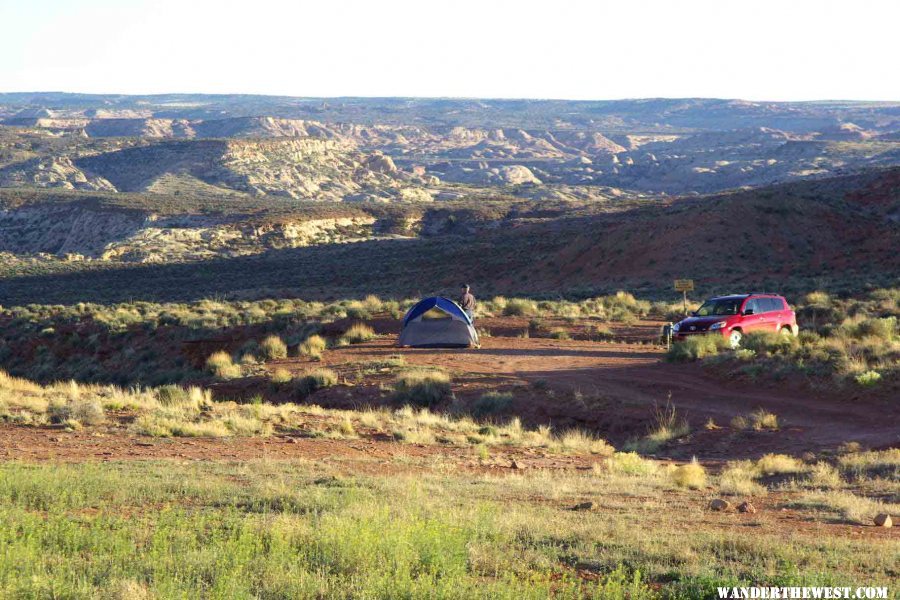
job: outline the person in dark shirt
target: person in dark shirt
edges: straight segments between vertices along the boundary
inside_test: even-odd
[[[461,287],[462,294],[459,301],[461,307],[469,317],[472,322],[474,322],[475,316],[475,307],[476,303],[474,295],[470,291],[470,286],[464,283]]]

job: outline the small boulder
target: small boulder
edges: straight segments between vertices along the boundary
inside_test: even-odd
[[[732,507],[731,503],[726,500],[720,498],[716,498],[709,503],[709,509],[715,511],[726,511],[731,509]]]
[[[742,513],[755,514],[757,510],[752,503],[745,501],[738,506],[738,511]]]
[[[571,510],[578,511],[589,511],[594,509],[594,503],[590,501],[580,503],[572,507]]]
[[[885,513],[882,513],[875,516],[873,520],[876,526],[888,528],[892,527],[892,520],[891,516]]]
[[[524,468],[524,466],[519,463],[515,460],[513,459],[510,464],[510,468],[514,470],[519,470]]]

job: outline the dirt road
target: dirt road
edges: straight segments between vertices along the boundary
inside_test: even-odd
[[[397,349],[389,338],[327,352],[324,363],[339,369],[364,361],[402,355],[408,364],[447,368],[454,376],[454,392],[463,399],[476,397],[487,390],[510,389],[515,396],[514,412],[533,424],[546,422],[559,426],[583,426],[602,432],[618,443],[650,426],[655,408],[670,400],[679,414],[688,419],[694,433],[681,445],[679,454],[694,452],[711,457],[752,456],[772,451],[795,452],[830,450],[844,442],[855,441],[866,447],[877,448],[900,444],[900,406],[886,398],[861,400],[836,391],[816,392],[797,380],[772,385],[724,378],[697,364],[674,364],[665,362],[662,349],[648,344],[596,342],[539,338],[484,337],[481,349]],[[749,414],[759,408],[775,414],[780,422],[778,431],[738,431],[729,425],[732,417]],[[706,429],[709,419],[719,428]]]

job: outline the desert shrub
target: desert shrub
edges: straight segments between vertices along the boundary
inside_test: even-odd
[[[822,462],[814,464],[810,471],[804,486],[822,489],[836,489],[844,486],[844,482],[838,470],[828,463]]]
[[[282,368],[278,368],[273,371],[269,374],[269,379],[272,384],[276,386],[281,386],[290,383],[293,379],[293,375],[287,370]]]
[[[832,301],[830,296],[827,292],[821,291],[816,291],[808,293],[804,297],[804,304],[811,306],[822,307],[830,307]]]
[[[785,335],[773,332],[765,331],[751,332],[745,335],[741,342],[742,348],[753,351],[757,356],[761,356],[777,354],[788,354],[795,349],[799,347],[800,343],[798,339],[792,335]]]
[[[478,399],[474,403],[472,407],[472,414],[479,418],[500,413],[508,409],[511,404],[514,396],[508,392],[498,392],[492,391],[484,394]]]
[[[158,402],[163,406],[174,406],[185,403],[190,397],[190,392],[178,385],[167,385],[157,388],[156,393]]]
[[[856,478],[874,477],[895,480],[900,480],[900,448],[892,448],[887,450],[862,452],[858,451],[841,456],[838,461],[838,466],[841,471]]]
[[[605,341],[613,339],[614,334],[611,328],[605,324],[596,324],[587,327],[587,332],[591,340]]]
[[[503,314],[506,316],[535,316],[538,312],[538,308],[536,303],[532,300],[519,298],[508,299],[503,309]]]
[[[762,495],[767,492],[766,488],[753,480],[759,474],[754,464],[748,461],[740,461],[738,462],[729,463],[719,476],[719,488],[721,493],[728,495],[739,495],[743,496],[750,495]]]
[[[764,475],[770,475],[800,473],[807,471],[808,467],[800,460],[786,455],[769,453],[763,456],[756,463],[756,467],[759,472]]]
[[[751,413],[750,418],[753,428],[758,431],[767,430],[777,430],[779,427],[777,415],[776,415],[761,408]]]
[[[667,352],[667,360],[674,362],[681,362],[694,361],[715,355],[724,350],[728,349],[728,344],[723,336],[715,334],[709,335],[693,335],[683,341],[675,342]]]
[[[375,337],[375,333],[371,327],[362,323],[355,323],[341,336],[340,340],[342,343],[351,344],[362,343],[370,340]]]
[[[399,402],[424,407],[430,407],[451,396],[450,376],[445,371],[423,368],[407,369],[398,374],[394,383],[395,399]]]
[[[898,337],[898,319],[894,316],[889,317],[865,319],[857,325],[856,332],[858,337],[863,337],[870,336],[885,342],[889,342]]]
[[[863,387],[872,387],[878,384],[882,377],[877,371],[869,370],[859,374],[855,378],[856,383]]]
[[[207,359],[206,364],[207,370],[217,377],[223,379],[231,379],[240,377],[242,373],[240,365],[234,365],[232,358],[227,352],[219,351],[214,353]]]
[[[603,463],[603,468],[614,473],[619,473],[627,475],[640,476],[652,475],[658,471],[657,464],[652,461],[643,458],[635,452],[616,452]]]
[[[698,489],[706,486],[707,477],[705,468],[694,458],[691,462],[677,467],[671,470],[671,477],[673,481],[677,486],[692,489]]]
[[[301,397],[305,397],[321,389],[335,385],[338,380],[337,376],[332,370],[323,368],[309,370],[295,380],[296,390]]]
[[[75,422],[84,425],[96,425],[102,423],[105,419],[105,414],[101,403],[95,399],[85,399],[81,400],[75,400],[64,403],[56,403],[48,405],[48,417],[51,423],[64,424]]]
[[[317,360],[321,359],[323,352],[327,347],[327,343],[325,339],[315,333],[309,337],[299,345],[299,351],[301,355]]]
[[[281,338],[275,335],[271,335],[262,340],[259,346],[259,356],[261,360],[270,360],[283,359],[287,357],[287,346]]]
[[[610,456],[616,451],[609,443],[602,439],[595,436],[589,432],[578,429],[572,429],[562,433],[557,439],[557,444],[559,448],[565,452],[573,452],[597,454],[604,456]]]
[[[571,340],[571,335],[567,330],[563,328],[556,328],[551,330],[549,334],[550,338],[558,340]]]

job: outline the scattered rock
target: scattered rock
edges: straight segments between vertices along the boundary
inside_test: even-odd
[[[293,437],[291,437],[286,439],[286,443],[295,444],[299,443],[298,439]]]
[[[519,470],[524,468],[524,466],[520,464],[515,460],[513,459],[510,464],[510,468],[515,470]]]
[[[755,514],[757,510],[752,503],[745,501],[738,506],[738,511],[742,513]]]
[[[594,509],[594,503],[590,501],[580,503],[572,507],[571,510],[576,511],[589,511]]]
[[[873,520],[876,526],[888,528],[892,527],[892,520],[891,516],[885,513],[881,513],[876,516]]]
[[[714,511],[729,511],[732,507],[731,503],[726,500],[720,498],[716,498],[709,503],[709,508]]]

